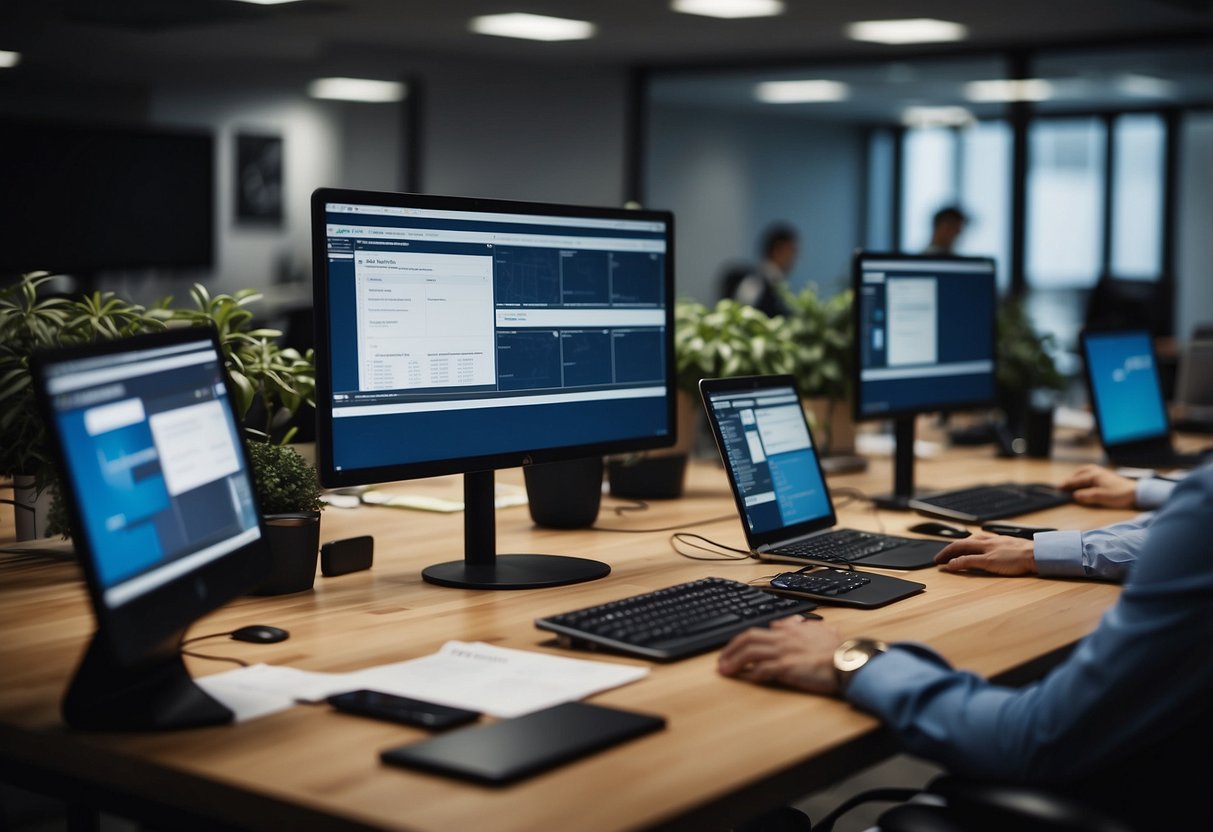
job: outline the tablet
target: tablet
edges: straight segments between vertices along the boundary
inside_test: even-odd
[[[544,771],[564,763],[664,727],[663,717],[581,702],[569,702],[514,718],[456,730],[428,740],[382,751],[382,762],[492,785],[504,785]]]

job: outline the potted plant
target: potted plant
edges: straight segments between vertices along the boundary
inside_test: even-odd
[[[270,577],[254,593],[260,595],[277,595],[309,590],[314,584],[320,542],[321,492],[315,467],[291,445],[256,440],[247,442],[256,490],[265,522],[271,561]]]
[[[1023,437],[1027,434],[1034,455],[1047,456],[1052,427],[1052,415],[1058,395],[1065,385],[1065,378],[1058,369],[1053,355],[1056,350],[1056,338],[1051,334],[1037,332],[1027,315],[1022,297],[1010,297],[999,306],[996,321],[996,375],[1000,404],[1007,428],[1014,437]]]
[[[694,452],[700,424],[699,380],[704,378],[793,372],[793,346],[783,318],[772,318],[752,307],[724,298],[712,308],[693,300],[683,299],[676,303],[674,343],[678,400],[678,442],[674,447],[663,451],[629,455],[610,461],[608,468],[611,493],[617,496],[642,498],[679,496],[687,462]]]
[[[794,347],[794,375],[819,434],[817,439],[825,455],[841,455],[854,453],[855,429],[850,400],[852,395],[853,339],[852,291],[848,289],[823,300],[815,286],[810,285],[798,293],[786,292],[786,302],[790,312],[787,319],[787,328]]]

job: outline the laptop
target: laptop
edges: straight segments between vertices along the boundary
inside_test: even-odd
[[[1085,376],[1100,441],[1109,462],[1118,466],[1149,468],[1189,468],[1198,466],[1209,458],[1209,449],[1198,453],[1181,453],[1174,449],[1166,403],[1163,395],[1152,336],[1146,329],[1085,330],[1081,337]]]
[[[947,544],[939,541],[892,536],[837,527],[837,517],[795,381],[789,374],[701,380],[700,389],[712,431],[731,485],[751,554],[761,560],[804,565],[823,562],[896,569],[917,569],[934,565],[934,555]]]

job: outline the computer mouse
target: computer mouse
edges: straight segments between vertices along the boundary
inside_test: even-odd
[[[246,642],[266,644],[284,641],[290,636],[287,630],[267,625],[249,625],[237,629],[230,634],[232,639]]]
[[[908,530],[912,532],[956,539],[968,537],[971,533],[965,529],[939,522],[929,521],[931,522],[922,522],[908,528]]]

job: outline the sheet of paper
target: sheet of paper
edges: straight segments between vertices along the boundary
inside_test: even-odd
[[[350,674],[364,687],[479,711],[498,717],[513,717],[565,702],[579,700],[598,692],[633,682],[648,674],[649,668],[564,657],[494,646],[486,643],[447,642],[436,654],[394,664],[371,668]]]
[[[486,644],[449,641],[436,653],[406,661],[339,674],[311,672],[289,667],[260,664],[199,678],[200,687],[237,713],[237,722],[281,711],[299,702],[319,702],[331,694],[364,688],[470,709],[499,717],[514,717],[560,703],[579,700],[601,691],[633,682],[649,674],[646,667],[556,656]]]

